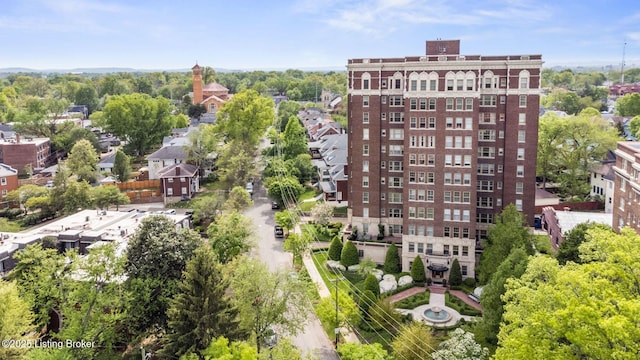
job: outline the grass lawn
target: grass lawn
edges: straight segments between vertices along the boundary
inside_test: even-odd
[[[298,200],[299,202],[305,200],[311,199],[320,194],[322,193],[316,189],[312,188],[307,188],[305,192],[298,197]]]
[[[312,252],[312,256],[314,263],[320,274],[324,282],[330,290],[335,290],[335,283],[334,279],[339,278],[345,278],[352,284],[349,284],[345,281],[338,281],[338,289],[347,293],[351,293],[352,287],[355,286],[357,287],[363,284],[362,278],[357,273],[345,272],[343,273],[339,271],[335,272],[326,267],[325,263],[328,256],[328,249],[325,251],[320,251]]]
[[[334,215],[347,215],[347,210],[349,209],[345,206],[343,207],[338,207],[334,208],[334,212],[333,210]]]
[[[417,307],[421,305],[429,304],[430,293],[429,289],[424,291],[425,292],[418,293],[404,299],[393,304],[397,308],[408,309],[412,309]]]
[[[306,202],[302,202],[298,204],[298,209],[299,207],[300,211],[306,212],[310,212],[318,203],[319,202],[312,201],[308,201]]]

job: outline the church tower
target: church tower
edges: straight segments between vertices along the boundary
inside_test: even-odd
[[[202,73],[201,68],[197,63],[192,69],[193,96],[193,103],[194,105],[198,104],[204,100],[203,97]]]

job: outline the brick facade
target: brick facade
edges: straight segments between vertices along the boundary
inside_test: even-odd
[[[363,232],[373,235],[378,234],[378,224],[383,224],[386,234],[403,235],[402,262],[404,272],[416,256],[422,255],[433,279],[448,278],[448,267],[455,256],[468,277],[474,277],[476,241],[484,237],[488,226],[506,205],[513,203],[525,214],[528,222],[533,225],[541,60],[541,55],[493,56],[459,56],[459,40],[439,40],[426,42],[427,55],[401,58],[353,59],[348,61],[349,180],[350,223]]]
[[[616,153],[616,164],[614,167],[615,178],[614,179],[614,191],[612,209],[613,215],[612,224],[615,231],[627,226],[633,228],[638,234],[640,231],[640,142],[618,142]]]
[[[0,141],[0,162],[8,165],[16,169],[20,173],[24,173],[26,165],[30,165],[32,169],[44,168],[51,165],[51,159],[50,142],[48,138],[22,138],[18,134],[15,139],[8,139]]]

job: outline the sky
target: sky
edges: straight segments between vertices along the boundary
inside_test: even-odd
[[[188,69],[195,64],[233,70],[278,69],[345,68],[348,59],[415,56],[424,55],[426,39],[461,39],[461,55],[509,55],[542,54],[546,66],[621,65],[624,50],[626,67],[640,67],[640,1],[634,0],[282,0],[190,0],[0,0],[0,68],[23,67],[40,70],[103,67],[121,67],[152,70]]]

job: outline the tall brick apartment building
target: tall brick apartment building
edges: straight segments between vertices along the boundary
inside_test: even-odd
[[[640,231],[640,142],[636,141],[630,142],[618,142],[616,152],[616,163],[614,167],[615,176],[614,181],[613,210],[613,214],[612,223],[614,230],[618,231],[627,226],[633,228],[638,234]]]
[[[387,235],[402,236],[402,267],[406,272],[415,256],[422,256],[428,269],[427,274],[435,280],[446,278],[453,258],[458,258],[464,277],[474,277],[476,243],[486,235],[488,226],[506,205],[513,203],[525,214],[528,222],[533,223],[540,83],[542,55],[487,56],[459,54],[460,40],[426,41],[426,55],[397,58],[350,59],[348,63],[349,181],[349,222],[362,233],[376,235],[381,223]]]

